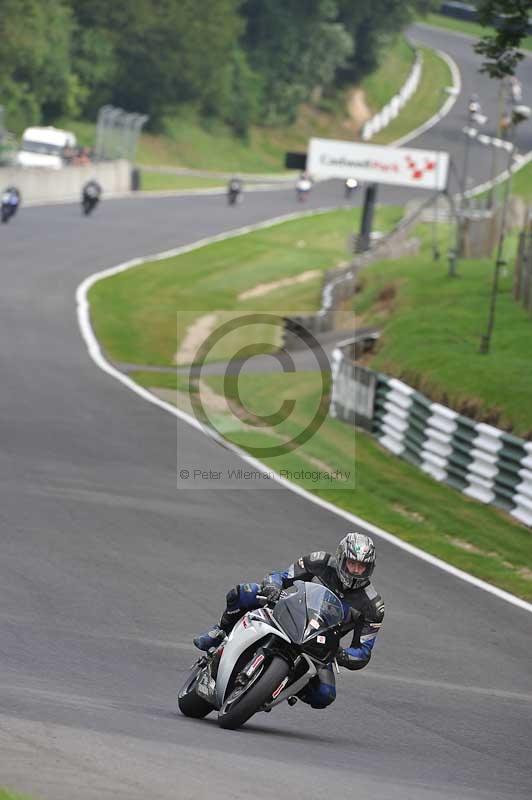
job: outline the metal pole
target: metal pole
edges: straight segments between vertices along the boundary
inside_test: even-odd
[[[499,81],[498,100],[497,122],[496,135],[497,138],[501,138],[502,128],[502,124],[501,124],[504,107],[504,77]],[[493,148],[492,152],[491,175],[492,183],[496,176],[497,148]],[[488,207],[492,209],[494,200],[494,188],[493,184],[488,193]]]
[[[377,191],[377,184],[369,184],[366,188],[362,218],[359,236],[357,242],[356,253],[362,253],[369,249],[370,245],[370,238]]]
[[[509,150],[508,169],[509,175],[505,188],[500,232],[494,269],[486,334],[481,335],[479,353],[484,354],[489,353],[492,334],[494,326],[500,269],[506,262],[503,258],[503,249],[504,245],[506,224],[510,193],[512,176],[511,168],[515,149],[514,138],[515,126],[512,126],[512,136],[511,147]]]
[[[438,261],[440,258],[440,254],[438,238],[438,222],[439,200],[440,193],[438,191],[434,196],[434,208],[432,226],[432,247],[433,261]]]

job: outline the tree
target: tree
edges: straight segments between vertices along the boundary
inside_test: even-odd
[[[327,86],[331,84],[337,69],[345,63],[353,48],[352,40],[342,23],[337,20],[337,0],[308,0],[303,4],[298,0],[247,0],[242,7],[242,13],[247,22],[243,43],[251,66],[262,78],[261,121],[271,124],[290,121],[295,118],[299,104],[308,98],[315,85]]]
[[[0,22],[0,97],[6,109],[7,124],[10,128],[19,130],[30,124],[50,120],[56,116],[69,111],[77,103],[79,87],[71,75],[70,50],[72,27],[71,11],[63,0],[48,0],[45,5],[38,0],[2,0]]]
[[[94,0],[89,4],[81,0],[71,0],[78,24],[85,33],[85,49],[96,46],[103,47],[105,58],[100,75],[95,74],[96,66],[92,66],[92,95],[102,101],[107,90],[105,101],[124,107],[127,111],[139,111],[150,114],[150,127],[157,127],[166,111],[184,102],[194,102],[202,109],[216,109],[221,101],[226,69],[243,26],[238,10],[241,0],[202,0],[200,11],[196,0],[133,0],[111,3]],[[81,50],[78,54],[78,64],[85,63],[85,81],[90,64]],[[87,40],[89,29],[93,39]]]
[[[483,36],[474,48],[476,52],[486,57],[486,61],[482,63],[481,71],[487,73],[493,78],[501,79],[507,76],[514,76],[518,62],[525,56],[517,50],[522,40],[527,34],[528,22],[528,16],[532,8],[530,0],[479,0],[477,11],[477,16],[480,23],[485,26],[490,26],[496,29],[494,33]]]
[[[412,21],[416,14],[425,14],[436,6],[435,0],[405,0],[401,2],[394,0],[371,0],[371,2],[357,3],[352,0],[339,0],[338,19],[352,36],[354,44],[353,53],[345,67],[338,71],[338,81],[343,84],[357,83],[377,68],[381,52],[393,37]]]

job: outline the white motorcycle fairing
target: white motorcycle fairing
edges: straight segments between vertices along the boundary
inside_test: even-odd
[[[216,687],[215,694],[218,707],[221,707],[225,699],[228,684],[236,663],[244,651],[267,636],[272,634],[290,643],[289,637],[275,625],[268,621],[268,613],[262,610],[247,612],[242,619],[234,627],[225,643],[223,653],[218,668],[216,679]]]

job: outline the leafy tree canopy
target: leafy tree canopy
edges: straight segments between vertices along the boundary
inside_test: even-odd
[[[502,79],[506,76],[514,75],[518,63],[524,56],[518,49],[522,39],[527,35],[528,18],[532,10],[531,0],[479,0],[477,7],[477,15],[479,22],[483,25],[495,28],[495,32],[485,36],[475,45],[475,50],[486,58],[482,66],[481,71],[488,73],[490,77]]]
[[[299,106],[316,92],[332,91],[346,83],[355,83],[374,69],[387,42],[418,13],[430,9],[435,0],[304,0],[155,0],[13,0],[0,0],[0,101],[6,108],[9,126],[16,128],[40,121],[49,122],[60,116],[81,116],[93,120],[101,104],[112,104],[149,115],[151,128],[159,126],[167,112],[190,103],[204,116],[218,117],[232,125],[237,134],[245,136],[250,123],[271,124],[294,120]]]

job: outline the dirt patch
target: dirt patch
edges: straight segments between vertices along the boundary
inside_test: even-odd
[[[347,108],[349,116],[358,129],[362,128],[363,124],[372,117],[372,113],[366,102],[364,91],[359,88],[354,88],[348,93],[347,104]]]
[[[526,567],[520,568],[515,567],[512,563],[502,559],[500,555],[494,551],[485,551],[468,542],[452,537],[447,537],[450,543],[468,552],[499,560],[501,565],[513,571],[518,575],[527,579],[532,580],[532,571]]]
[[[397,292],[396,286],[392,284],[389,284],[382,288],[377,297],[377,303],[382,304],[388,305],[395,299]]]
[[[238,295],[237,300],[241,301],[263,296],[280,288],[297,284],[301,284],[319,277],[322,273],[318,270],[309,270],[293,277],[282,279],[268,283],[259,284],[251,289],[242,292]]]
[[[216,314],[208,314],[200,317],[191,325],[188,328],[184,339],[179,350],[174,357],[174,363],[178,365],[191,364],[193,361],[198,349],[212,331],[216,323],[217,318]]]
[[[473,553],[483,555],[487,555],[487,553],[478,548],[472,544],[468,542],[455,538],[449,538],[449,541],[454,545],[459,548],[467,551]]]
[[[398,503],[392,505],[393,510],[400,514],[400,515],[409,519],[416,522],[422,522],[426,520],[423,515],[417,512],[410,510]]]

